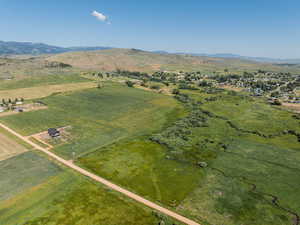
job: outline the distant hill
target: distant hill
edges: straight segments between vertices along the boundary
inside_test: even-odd
[[[34,55],[41,54],[55,54],[65,52],[65,48],[54,46],[49,45],[41,43],[21,42],[8,42],[0,41],[0,54],[3,55],[16,54],[14,55],[25,54],[30,54]]]
[[[88,51],[99,50],[110,49],[110,47],[71,47],[67,48],[49,45],[41,43],[23,42],[8,42],[0,41],[0,55],[30,55],[51,54],[55,54],[73,51]]]
[[[56,54],[68,52],[92,51],[113,49],[112,47],[108,47],[98,46],[93,47],[88,46],[84,47],[64,47],[54,46],[42,43],[22,42],[11,42],[0,41],[0,55],[31,55],[52,54]],[[184,52],[170,53],[166,51],[152,51],[152,53],[163,55],[169,55],[173,54],[180,55],[185,55],[206,57],[215,58],[224,58],[233,59],[250,60],[260,62],[286,64],[300,64],[300,59],[281,59],[262,57],[251,57],[228,53],[211,54],[199,53],[189,53]]]
[[[224,69],[228,69],[231,72],[254,71],[260,69],[272,71],[292,71],[299,72],[299,67],[290,67],[278,65],[274,65],[271,63],[262,63],[244,59],[234,58],[199,56],[184,54],[170,54],[163,52],[150,52],[137,49],[119,49],[115,48],[111,49],[97,51],[75,52],[70,52],[54,55],[47,58],[50,61],[62,62],[71,65],[76,68],[85,69],[96,70],[111,71],[119,69],[123,70],[140,71],[148,72],[155,71],[178,71],[182,70],[187,71],[193,71],[212,72],[217,71],[224,72]]]
[[[258,62],[273,63],[280,63],[296,64],[300,64],[300,59],[283,59],[264,57],[258,57],[242,56],[237,54],[227,53],[208,54],[202,53],[191,53],[178,52],[172,54],[188,55],[199,56],[203,56],[219,58],[230,58],[235,59],[250,60]],[[164,54],[171,54],[173,53],[164,52]],[[158,52],[163,52],[161,51],[155,51]]]

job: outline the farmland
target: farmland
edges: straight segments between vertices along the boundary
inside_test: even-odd
[[[299,117],[276,106],[270,105],[262,98],[255,98],[246,93],[220,89],[211,87],[188,90],[182,89],[172,97],[147,89],[128,87],[124,84],[104,79],[100,88],[91,88],[69,92],[58,93],[36,99],[47,105],[47,109],[2,117],[0,121],[26,136],[46,131],[50,127],[69,127],[70,138],[65,141],[54,140],[50,143],[55,147],[50,150],[66,159],[72,159],[78,165],[154,202],[161,204],[202,224],[297,225],[300,211],[299,175],[300,166],[299,137],[300,132]],[[76,174],[49,161],[42,164],[47,169],[46,178],[41,181],[37,169],[32,168],[32,184],[20,191],[11,184],[12,195],[0,204],[0,211],[4,216],[4,224],[15,224],[14,215],[18,214],[25,225],[44,224],[73,224],[75,220],[86,224],[129,224],[136,220],[142,224],[157,224],[160,219],[149,210]],[[46,159],[39,155],[33,155],[30,151],[1,162],[22,165],[18,160],[33,161],[30,166],[43,168],[37,161]],[[42,207],[37,207],[37,203],[43,198]],[[11,207],[15,202],[21,202],[18,207]],[[30,220],[26,219],[26,215],[33,215]],[[89,210],[82,210],[82,203]],[[7,172],[14,176],[15,170]],[[112,218],[116,211],[119,215]],[[81,82],[75,85],[87,83]],[[55,202],[54,206],[48,207]]]
[[[54,85],[45,85],[33,87],[4,90],[0,91],[0,98],[5,99],[13,99],[22,97],[23,98],[27,100],[40,98],[48,96],[52,94],[71,91],[75,91],[78,90],[91,88],[96,87],[96,84],[92,82],[83,82],[79,84],[77,83],[60,84]]]
[[[1,129],[0,128],[1,133],[0,134],[0,139],[1,143],[0,150],[0,161],[3,160],[7,159],[14,156],[24,152],[28,150],[23,146],[11,138],[4,134],[6,133]]]
[[[156,224],[164,218],[157,214],[153,214],[152,211],[114,192],[94,183],[87,179],[66,169],[54,164],[43,156],[37,154],[32,152],[28,152],[1,162],[0,163],[1,172],[0,191],[1,195],[0,210],[0,225],[15,225],[54,224],[58,225],[63,224],[77,225],[84,224],[106,224],[110,225],[119,224]],[[167,222],[169,218],[163,219]]]
[[[55,127],[72,126],[72,139],[69,143],[57,146],[54,150],[57,153],[70,159],[72,151],[79,155],[91,151],[95,150],[100,147],[128,137],[145,135],[161,128],[171,119],[185,113],[174,99],[166,96],[127,87],[123,85],[115,83],[106,83],[102,89],[92,89],[51,96],[41,99],[49,108],[45,110],[24,113],[1,118],[2,121],[26,136],[44,131],[51,127]]]
[[[167,205],[200,222],[206,224],[296,224],[300,209],[299,193],[295,187],[299,185],[299,164],[300,156],[298,139],[295,133],[299,132],[299,123],[292,114],[266,104],[262,101],[243,94],[237,94],[230,91],[223,91],[209,94],[203,91],[182,91],[198,102],[200,111],[205,122],[199,127],[187,127],[188,130],[184,131],[179,127],[180,123],[175,124],[152,139],[163,145],[151,144],[147,138],[118,143],[104,147],[92,153],[79,158],[78,163],[96,173],[149,198]],[[202,169],[197,165],[199,161],[209,165]],[[184,132],[182,136],[178,134],[173,137],[175,132]],[[296,132],[284,132],[287,130],[293,130]],[[171,133],[166,132],[169,128]]]

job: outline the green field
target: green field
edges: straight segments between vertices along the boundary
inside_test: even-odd
[[[299,167],[300,157],[300,145],[296,135],[286,134],[284,130],[292,130],[299,132],[299,122],[291,113],[274,108],[268,105],[261,100],[253,99],[244,95],[238,95],[231,92],[222,92],[218,94],[207,94],[203,92],[186,92],[202,103],[199,107],[209,112],[206,127],[195,128],[192,132],[190,141],[183,146],[191,159],[208,162],[208,166],[205,170],[206,177],[188,198],[184,200],[180,206],[180,211],[195,218],[204,223],[213,224],[293,224],[300,212],[300,191],[296,188],[300,183]],[[177,158],[187,158],[185,153]],[[233,127],[229,125],[229,121],[236,125]]]
[[[60,168],[46,159],[33,152],[26,152],[19,155],[0,162],[0,171],[1,169],[0,178],[0,201],[6,200],[17,194],[23,190],[37,185],[45,181],[50,177],[55,175],[61,171]]]
[[[190,113],[203,117],[205,121],[200,127],[186,127],[184,120],[177,122],[161,131],[160,138],[162,145],[149,142],[148,137],[116,143],[79,158],[78,163],[92,171],[155,201],[160,202],[204,224],[258,224],[292,224],[296,219],[295,215],[300,213],[300,191],[296,188],[300,183],[299,168],[300,156],[300,145],[295,135],[283,132],[288,129],[299,133],[299,122],[291,113],[269,106],[262,100],[252,98],[245,95],[224,91],[213,94],[196,91],[185,91],[197,101],[202,103],[197,106],[200,110],[197,115],[194,108]],[[207,162],[208,168],[197,167],[197,162]],[[187,104],[187,108],[192,107]]]
[[[162,95],[133,88],[129,88],[117,83],[106,83],[104,88],[100,89],[96,88],[72,93],[63,94],[47,97],[41,100],[48,106],[47,110],[36,111],[19,114],[1,118],[2,121],[25,136],[44,131],[51,127],[55,127],[72,126],[71,132],[72,136],[68,143],[59,145],[53,150],[58,154],[68,158],[75,152],[77,155],[98,149],[100,147],[117,141],[124,138],[149,134],[161,128],[166,124],[172,121],[167,118],[177,117],[184,113],[181,106],[172,98]]]
[[[264,99],[253,98],[245,94],[222,90],[208,90],[184,91],[175,98],[139,89],[129,88],[121,84],[106,82],[101,89],[94,88],[87,90],[53,95],[40,100],[49,105],[47,110],[31,112],[0,118],[4,123],[26,136],[43,131],[50,127],[71,126],[70,133],[71,138],[66,142],[54,142],[54,152],[69,159],[73,152],[77,153],[75,163],[107,179],[149,199],[172,209],[205,225],[223,224],[228,225],[291,225],[296,224],[300,209],[300,182],[300,150],[299,137],[300,129],[298,117],[291,113],[267,104]],[[0,213],[4,212],[6,221],[13,221],[12,215],[17,212],[24,216],[29,212],[37,218],[26,225],[43,224],[73,224],[75,220],[93,225],[100,221],[105,224],[136,224],[157,224],[159,219],[149,211],[134,204],[129,204],[126,198],[105,191],[70,172],[62,171],[36,187],[46,188],[46,192],[32,192],[37,196],[20,205],[20,209],[7,207],[14,201],[7,200],[5,211],[0,204]],[[45,197],[45,208],[55,199],[51,194],[56,192],[64,198],[48,210],[28,206]],[[113,208],[121,213],[113,220],[109,215],[114,214]],[[85,206],[90,210],[84,211],[79,205],[86,201]],[[95,214],[94,208],[101,209],[102,214]],[[127,216],[129,220],[121,220]]]
[[[127,198],[120,194],[107,189],[101,185],[96,184],[78,174],[56,165],[42,156],[32,152],[29,152],[1,162],[0,166],[1,170],[0,191],[0,225],[35,225],[39,224],[44,225],[80,225],[84,224],[89,225],[103,224],[107,225],[124,224],[138,224],[142,225],[147,224],[158,224],[159,221],[164,220],[166,224],[173,224],[172,220],[166,217],[163,217],[149,209]]]
[[[159,145],[145,139],[141,139],[130,140],[107,146],[78,160],[80,165],[103,177],[104,177],[154,201],[159,202],[171,207],[178,205],[198,184],[202,175],[200,170],[194,166],[166,159],[166,149]]]

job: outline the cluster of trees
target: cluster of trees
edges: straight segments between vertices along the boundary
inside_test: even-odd
[[[50,68],[68,68],[73,67],[69,64],[67,64],[60,62],[47,62],[45,67]]]
[[[188,95],[179,93],[174,96],[178,101],[183,102],[190,112],[189,115],[176,122],[171,126],[160,133],[154,135],[150,137],[150,140],[154,141],[160,144],[168,147],[171,152],[181,152],[182,148],[190,145],[190,137],[189,137],[192,133],[192,129],[198,127],[206,127],[207,125],[206,120],[207,122],[207,117],[200,108],[201,102],[191,99]]]
[[[140,72],[136,72],[123,70],[117,70],[114,74],[118,76],[123,76],[131,78],[140,80],[144,79],[148,79],[147,80],[151,78],[147,73]]]
[[[197,84],[199,85],[197,86],[202,87],[212,87],[213,85],[213,83],[206,81],[208,80],[203,80]]]
[[[13,100],[9,98],[10,99],[2,99],[1,104],[2,107],[5,107],[10,110],[14,109],[17,103],[18,102],[22,102],[23,104],[24,100],[23,98],[16,98]]]
[[[180,82],[178,88],[180,89],[195,90],[199,90],[199,89],[190,84],[189,84],[185,82]]]
[[[5,105],[12,104],[16,104],[18,102],[24,102],[24,98],[15,98],[13,101],[10,97],[9,99],[2,99],[2,102],[1,100],[3,107]]]

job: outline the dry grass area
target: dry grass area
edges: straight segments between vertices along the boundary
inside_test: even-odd
[[[284,107],[289,109],[293,111],[293,112],[300,113],[300,104],[295,104],[297,103],[293,104],[295,103],[282,103],[282,107],[283,105]]]
[[[27,88],[23,88],[7,90],[0,91],[0,97],[1,99],[5,99],[12,98],[10,99],[20,98],[24,98],[25,100],[38,98],[42,98],[50,95],[54,93],[73,91],[84,89],[93,88],[97,86],[97,84],[93,82],[82,82],[80,83],[71,83],[67,84],[51,85],[42,86]]]
[[[62,62],[73,66],[72,70],[77,68],[93,70],[113,71],[118,69],[125,70],[135,71],[152,72],[160,70],[174,71],[178,71],[182,70],[187,71],[197,71],[201,70],[202,72],[222,71],[226,68],[231,71],[241,72],[244,70],[249,70],[254,71],[259,69],[263,69],[273,71],[285,71],[288,69],[279,66],[275,66],[271,64],[261,63],[246,60],[234,59],[216,58],[200,56],[165,54],[158,54],[135,49],[111,49],[107,50],[92,51],[80,52],[69,52],[50,56],[45,59],[49,61]],[[288,68],[291,72],[299,71],[299,69]]]
[[[0,149],[0,161],[4,160],[19,154],[24,152],[28,150],[23,146],[19,144],[15,141],[12,139],[1,133],[0,134],[0,144],[1,142]]]

